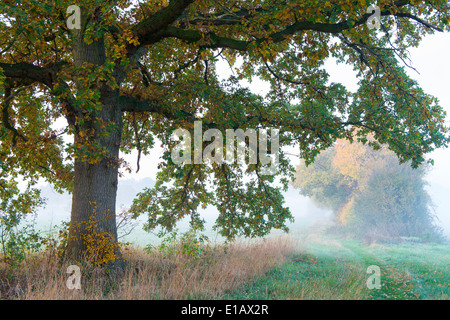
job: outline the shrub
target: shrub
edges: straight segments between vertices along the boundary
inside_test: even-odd
[[[41,242],[43,237],[35,230],[33,225],[31,224],[19,227],[17,221],[7,216],[0,216],[0,236],[2,255],[4,261],[13,268],[16,268],[22,264],[28,253],[36,252],[40,250],[42,246]]]

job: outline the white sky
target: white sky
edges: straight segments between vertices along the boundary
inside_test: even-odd
[[[420,72],[420,75],[412,74],[424,91],[438,98],[442,107],[447,111],[447,124],[449,124],[450,114],[450,83],[449,79],[450,71],[450,33],[440,33],[427,37],[423,41],[419,48],[411,50],[411,58],[414,63],[414,67]],[[438,183],[443,186],[450,187],[450,149],[440,149],[430,154],[430,157],[435,160],[435,166],[427,179],[431,182]]]

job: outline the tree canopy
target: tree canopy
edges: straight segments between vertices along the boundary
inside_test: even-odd
[[[403,162],[409,161],[416,167],[425,160],[425,155],[437,148],[447,146],[449,139],[444,112],[437,99],[425,93],[405,71],[408,65],[408,48],[417,46],[423,37],[434,32],[448,31],[449,10],[447,1],[379,0],[381,29],[372,29],[367,23],[373,16],[366,0],[282,0],[278,1],[200,0],[143,1],[81,0],[74,4],[80,8],[80,28],[68,28],[67,20],[73,13],[66,11],[73,2],[63,0],[19,1],[4,0],[0,4],[1,188],[8,188],[9,182],[21,176],[33,183],[40,178],[73,193],[70,255],[74,256],[86,249],[81,237],[90,231],[80,225],[99,214],[99,228],[116,240],[115,201],[118,174],[127,168],[119,154],[135,150],[147,155],[158,139],[166,152],[159,169],[157,186],[141,193],[131,209],[137,214],[149,213],[148,229],[161,225],[171,229],[181,217],[192,216],[192,225],[201,229],[202,221],[197,209],[210,204],[217,206],[220,213],[216,226],[225,237],[264,235],[273,228],[285,228],[291,214],[283,204],[282,188],[286,188],[294,170],[284,153],[279,153],[278,176],[262,176],[260,163],[246,167],[228,163],[178,166],[169,156],[175,143],[169,137],[178,128],[193,130],[195,120],[202,121],[204,130],[275,128],[279,130],[280,147],[297,144],[302,159],[311,164],[320,151],[328,148],[339,138],[350,138],[357,127],[357,139],[364,140],[369,133],[375,135],[372,145],[387,144]],[[357,73],[359,88],[351,93],[343,84],[330,82],[324,62],[329,58],[351,65]],[[271,83],[270,92],[264,96],[252,94],[239,80],[250,80],[256,76]],[[228,61],[235,74],[224,82],[220,80],[216,65],[219,58]],[[65,119],[64,125],[55,125],[59,119]]]

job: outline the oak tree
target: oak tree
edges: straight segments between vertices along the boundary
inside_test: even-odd
[[[286,188],[293,171],[285,153],[279,152],[278,176],[261,175],[262,164],[244,166],[234,163],[177,166],[170,157],[174,143],[170,137],[176,128],[192,129],[196,120],[202,121],[204,130],[278,128],[281,147],[297,144],[302,158],[311,163],[320,151],[331,146],[337,138],[350,137],[355,127],[361,140],[372,132],[379,143],[386,144],[404,161],[410,161],[416,166],[424,161],[425,154],[448,143],[448,132],[444,122],[445,113],[435,98],[427,94],[406,73],[409,46],[417,46],[424,35],[448,30],[449,10],[447,1],[395,0],[378,0],[380,28],[371,28],[374,12],[368,12],[369,3],[365,0],[250,0],[149,0],[145,1],[111,0],[42,0],[3,0],[0,4],[1,188],[7,188],[8,182],[22,176],[33,184],[39,177],[72,194],[71,224],[67,253],[68,257],[79,258],[87,249],[82,237],[91,231],[85,224],[94,217],[99,231],[117,241],[115,206],[118,176],[126,167],[119,155],[134,150],[147,155],[158,139],[166,152],[160,165],[156,187],[141,192],[131,208],[134,213],[149,213],[148,230],[160,224],[169,229],[181,218],[190,216],[193,227],[201,228],[203,222],[198,213],[199,207],[212,204],[218,207],[217,229],[226,237],[263,235],[275,228],[285,229],[291,214],[283,204],[282,188]],[[328,58],[352,65],[357,73],[359,84],[357,92],[351,92],[339,83],[331,83],[323,62]],[[263,97],[252,93],[239,82],[256,76],[270,82],[270,92]],[[225,81],[220,80],[217,67],[218,60],[228,61],[235,74]],[[78,6],[81,19],[73,21],[77,11],[66,11],[70,5]]]

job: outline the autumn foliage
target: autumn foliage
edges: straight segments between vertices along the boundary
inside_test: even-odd
[[[400,239],[402,237],[415,237],[425,240],[440,240],[440,230],[436,227],[431,200],[426,190],[426,182],[424,178],[428,168],[424,165],[414,170],[409,163],[401,164],[395,154],[384,146],[377,150],[356,140],[352,143],[347,140],[338,140],[334,146],[320,154],[312,165],[308,166],[302,164],[298,167],[294,184],[299,189],[301,194],[312,198],[317,205],[333,210],[338,228],[346,233],[368,241]]]

